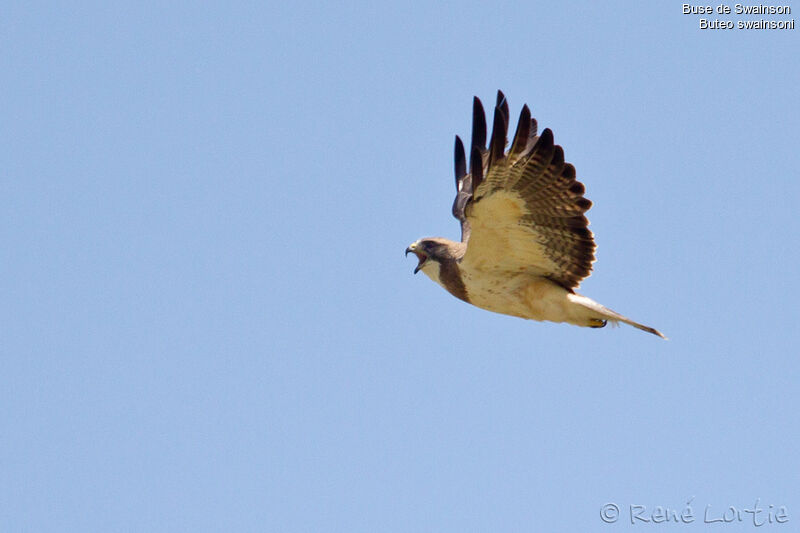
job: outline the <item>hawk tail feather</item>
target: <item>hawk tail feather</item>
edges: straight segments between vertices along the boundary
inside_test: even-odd
[[[666,336],[656,329],[639,323],[632,320],[584,296],[575,293],[568,296],[570,300],[591,312],[589,319],[591,320],[608,321],[615,325],[620,322],[627,324],[641,330],[660,337],[663,339],[668,340]]]

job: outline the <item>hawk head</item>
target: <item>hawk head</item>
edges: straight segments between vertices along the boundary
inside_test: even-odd
[[[434,271],[428,270],[435,267],[438,272],[438,265],[460,260],[463,255],[463,250],[459,250],[462,243],[457,243],[441,238],[436,237],[434,238],[423,238],[411,244],[405,251],[406,255],[413,252],[417,257],[419,262],[414,271],[415,274],[422,270],[430,276]]]

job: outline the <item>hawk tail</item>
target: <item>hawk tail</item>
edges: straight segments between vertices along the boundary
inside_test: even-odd
[[[667,340],[666,336],[656,329],[636,322],[584,296],[575,293],[568,296],[570,300],[590,312],[587,317],[590,323],[588,325],[596,327],[601,327],[605,325],[605,321],[609,321],[613,324],[620,322],[630,325],[636,328],[658,336],[663,339]]]

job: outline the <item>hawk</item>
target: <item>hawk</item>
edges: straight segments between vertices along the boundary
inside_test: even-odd
[[[527,106],[523,106],[511,146],[506,153],[509,109],[505,96],[498,91],[488,149],[486,116],[481,101],[474,97],[471,147],[469,153],[469,173],[464,145],[459,137],[455,137],[455,180],[457,192],[451,212],[461,223],[461,243],[438,237],[418,239],[406,249],[406,255],[413,252],[419,260],[414,273],[421,271],[457,298],[486,310],[532,320],[562,322],[584,327],[598,328],[622,322],[666,339],[658,330],[638,323],[576,292],[581,281],[590,275],[596,246],[585,214],[593,204],[584,197],[585,186],[577,180],[574,165],[565,162],[563,148],[555,144],[552,130],[546,129],[537,135],[537,123]]]

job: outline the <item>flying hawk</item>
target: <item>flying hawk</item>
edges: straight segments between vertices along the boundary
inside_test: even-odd
[[[415,253],[419,261],[414,273],[421,271],[457,298],[486,310],[538,321],[566,322],[578,326],[598,328],[622,322],[664,338],[658,330],[638,323],[574,291],[581,281],[590,275],[596,246],[585,213],[593,205],[584,196],[585,186],[577,180],[574,165],[565,162],[562,146],[555,145],[552,131],[546,128],[537,136],[537,123],[526,104],[522,109],[515,136],[508,153],[506,149],[509,118],[508,104],[502,92],[498,90],[491,137],[487,150],[486,118],[481,101],[475,96],[473,103],[472,141],[469,156],[469,172],[463,143],[457,135],[455,141],[455,179],[457,191],[452,211],[461,224],[461,243],[438,237],[421,239],[411,244],[405,251]]]

